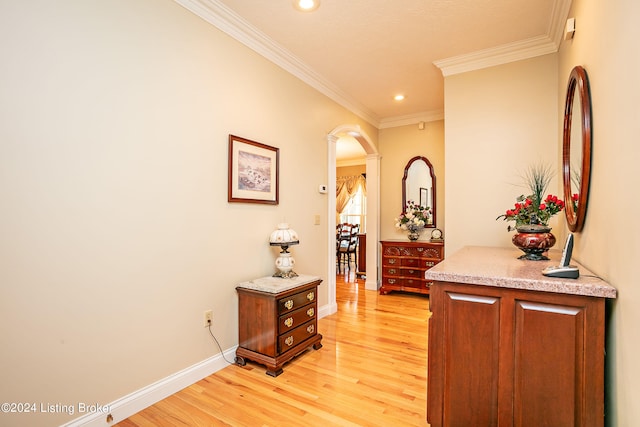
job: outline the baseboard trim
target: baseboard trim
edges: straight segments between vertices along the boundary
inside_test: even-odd
[[[326,304],[318,309],[318,319],[320,319],[326,316],[333,314],[337,312],[337,304],[333,303],[335,304]]]
[[[234,361],[237,345],[224,351],[224,355],[218,354],[182,370],[101,407],[99,411],[82,416],[62,425],[61,427],[107,427],[119,422],[137,413],[167,397],[228,366],[228,361]],[[318,319],[337,312],[337,305],[326,304],[318,309]],[[109,414],[113,417],[112,421],[106,422]]]
[[[224,368],[230,364],[225,359],[234,361],[237,345],[232,348],[224,351],[224,359],[220,353],[182,370],[119,399],[103,406],[107,410],[88,414],[73,420],[61,427],[97,427],[110,426],[127,418],[169,396]],[[112,422],[107,422],[107,417],[110,413],[113,418]]]

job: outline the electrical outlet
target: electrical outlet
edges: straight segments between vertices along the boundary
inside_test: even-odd
[[[205,310],[203,314],[203,326],[206,327],[207,327],[212,324],[213,314],[212,315],[212,310]]]

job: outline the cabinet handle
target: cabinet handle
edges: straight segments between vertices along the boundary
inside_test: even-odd
[[[396,274],[396,270],[394,269],[390,269],[389,272],[389,274]]]
[[[285,344],[288,346],[292,346],[294,341],[294,340],[293,336],[290,336],[285,339]]]
[[[309,301],[313,301],[315,297],[315,293],[312,291],[307,294],[307,298]]]
[[[424,250],[424,248],[420,247],[418,247],[417,250],[419,252],[423,252]]]
[[[313,317],[315,313],[314,308],[309,308],[306,313],[309,317]]]
[[[396,280],[394,279],[388,279],[388,283],[391,284],[395,284],[396,282]]]
[[[425,265],[429,267],[432,267],[436,264],[433,262],[425,262]]]
[[[287,300],[284,305],[286,309],[290,309],[292,308],[294,304],[293,300]]]
[[[287,318],[284,322],[284,323],[287,327],[291,327],[293,325],[294,321],[292,317]]]
[[[315,330],[315,326],[314,325],[310,325],[307,327],[307,331],[309,334],[313,334]]]
[[[415,270],[411,270],[413,269],[407,271],[411,274],[414,274]]]
[[[394,264],[396,263],[396,259],[393,258],[388,260],[389,264]]]

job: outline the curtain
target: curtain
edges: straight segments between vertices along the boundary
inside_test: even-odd
[[[337,214],[341,213],[347,205],[350,199],[358,190],[361,186],[364,194],[366,195],[366,181],[365,177],[361,175],[355,176],[344,176],[336,178],[336,210]]]

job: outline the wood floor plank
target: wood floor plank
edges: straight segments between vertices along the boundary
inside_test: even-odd
[[[167,426],[296,427],[332,426],[351,427],[427,426],[426,417],[427,336],[429,316],[428,296],[397,293],[383,295],[364,289],[364,282],[351,273],[338,275],[336,294],[338,313],[319,320],[317,329],[323,334],[322,349],[308,351],[284,365],[284,373],[275,378],[266,375],[264,366],[249,362],[243,367],[229,366],[117,424],[121,427]]]

